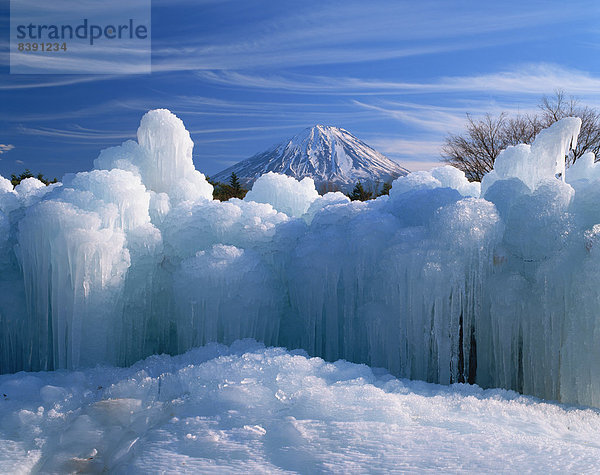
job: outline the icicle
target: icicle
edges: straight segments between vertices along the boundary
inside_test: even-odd
[[[570,402],[600,406],[600,295],[596,284],[600,279],[600,168],[589,154],[580,159],[564,178],[564,155],[575,145],[582,121],[567,117],[539,135],[532,146],[522,145],[504,150],[480,189],[450,166],[397,178],[388,196],[367,202],[352,202],[338,192],[319,197],[312,182],[270,173],[260,179],[245,200],[211,201],[211,187],[191,163],[191,140],[181,121],[164,109],[145,115],[137,135],[139,143],[131,141],[103,152],[96,161],[97,170],[64,177],[64,183],[45,188],[34,180],[15,188],[0,178],[0,371],[51,369],[109,363],[129,364],[152,353],[177,353],[215,340],[228,343],[245,337],[304,350],[331,360],[341,358],[385,367],[400,376],[442,383],[475,382],[483,386],[497,386]]]

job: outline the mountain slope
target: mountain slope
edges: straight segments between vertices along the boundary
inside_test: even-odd
[[[389,159],[344,129],[320,125],[316,125],[303,131],[290,139],[264,152],[258,154],[226,169],[211,178],[217,181],[227,182],[233,171],[247,188],[261,175],[270,171],[288,175],[300,179],[306,177],[313,178],[318,191],[337,189],[349,192],[359,180],[368,188],[375,188],[400,176],[406,175],[409,171]]]

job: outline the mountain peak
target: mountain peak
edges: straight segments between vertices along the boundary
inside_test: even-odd
[[[300,133],[264,152],[255,155],[217,174],[212,178],[218,181],[226,182],[233,171],[245,186],[250,186],[261,175],[270,171],[284,174],[300,179],[307,177],[313,178],[319,191],[339,189],[346,192],[352,189],[358,181],[375,190],[385,183],[407,174],[407,170],[389,159],[344,129],[320,124],[305,129]]]

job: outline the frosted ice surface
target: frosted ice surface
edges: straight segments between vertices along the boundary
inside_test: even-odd
[[[37,190],[44,189],[45,191],[46,186],[39,180],[35,178],[31,177],[32,178],[26,178],[21,181],[15,188],[15,192],[16,192],[20,195],[26,196],[26,195],[35,193]]]
[[[592,155],[581,157],[565,175],[562,163],[569,146],[573,146],[580,126],[579,119],[564,119],[540,134],[533,144],[509,148],[498,157],[497,168],[485,176],[480,190],[452,166],[412,174],[395,180],[389,195],[366,202],[352,202],[338,192],[319,197],[312,182],[270,173],[259,178],[244,200],[212,201],[212,188],[192,162],[192,142],[180,119],[164,109],[143,116],[137,139],[101,152],[92,171],[65,176],[62,183],[46,187],[31,178],[14,189],[2,178],[0,185],[0,373],[86,367],[101,363],[126,366],[152,354],[177,354],[212,341],[231,343],[234,339],[250,337],[334,360],[341,358],[388,369],[398,376],[438,383],[474,382],[484,387],[501,387],[560,401],[600,406],[600,293],[597,289],[600,265],[600,173]],[[102,403],[76,422],[84,426],[107,412],[113,403]],[[248,433],[257,436],[266,428],[247,419]],[[135,396],[127,395],[122,409],[137,411]],[[44,393],[51,399],[56,392],[48,388]]]
[[[308,222],[310,223],[314,217],[319,211],[328,206],[342,204],[346,204],[350,203],[350,199],[347,196],[340,192],[330,192],[318,197],[312,202],[303,217]]]
[[[569,150],[575,148],[581,125],[581,119],[574,117],[567,117],[553,124],[547,129],[541,131],[531,145],[521,144],[514,146],[510,146],[499,154],[494,163],[494,179],[504,179],[513,177],[521,179],[529,188],[534,189],[538,184],[542,180],[559,176],[564,182],[565,176],[565,157]],[[490,186],[492,181],[490,177],[481,184],[484,191]]]
[[[218,244],[207,251],[200,251],[194,256],[183,261],[174,278],[174,293],[181,318],[178,322],[179,345],[183,348],[189,348],[213,341],[221,341],[230,343],[249,334],[257,335],[260,340],[269,343],[277,341],[279,321],[270,317],[271,311],[281,305],[282,296],[276,282],[257,253],[250,250],[244,250],[234,246]],[[225,315],[220,309],[226,301],[228,310]],[[204,289],[201,295],[197,292],[198,288]]]
[[[138,142],[128,141],[122,145],[105,150],[95,162],[95,167],[108,169],[117,168],[140,174],[143,182],[147,189],[159,193],[166,193],[173,199],[177,201],[204,199],[212,199],[213,188],[205,179],[204,175],[197,171],[194,166],[192,156],[193,143],[182,121],[169,111],[164,109],[150,111],[143,116],[137,132]]]
[[[112,357],[117,310],[114,297],[123,281],[130,262],[124,232],[109,224],[117,221],[117,208],[113,205],[102,208],[100,213],[84,210],[73,204],[49,199],[29,208],[18,224],[18,249],[26,298],[19,337],[21,348],[8,344],[8,349],[21,349],[11,360],[2,363],[38,369],[88,365],[98,361],[117,361]],[[3,338],[9,338],[14,331],[3,329]]]
[[[463,172],[452,166],[446,165],[446,166],[434,168],[430,172],[433,178],[439,180],[442,187],[447,187],[455,189],[460,192],[463,196],[479,198],[480,192],[480,183],[476,182],[469,182]]]
[[[139,177],[130,172],[118,169],[109,170],[94,170],[90,172],[82,172],[63,180],[63,185],[78,190],[91,192],[96,198],[106,203],[112,203],[117,206],[119,219],[117,226],[122,229],[128,230],[146,223],[150,222],[149,209],[150,195],[146,190]]]
[[[94,161],[94,167],[97,169],[105,169],[109,170],[115,168],[131,172],[136,175],[140,176],[140,171],[138,167],[144,160],[144,152],[137,142],[132,140],[128,140],[119,146],[112,147],[102,150],[99,155]]]
[[[20,207],[21,205],[19,201],[17,193],[15,192],[12,184],[9,180],[5,178],[0,176],[0,209],[3,213],[7,214],[11,211]]]
[[[269,203],[277,210],[282,212],[292,217],[300,217],[307,211],[312,202],[316,200],[319,196],[315,188],[313,179],[308,177],[300,181],[288,176],[270,172],[257,179],[252,188],[246,195],[244,201],[253,201],[261,203]]]
[[[430,171],[417,171],[399,178],[395,180],[389,194],[391,201],[407,199],[401,196],[407,193],[429,190],[439,188],[447,188],[458,191],[463,197],[473,197],[478,198],[480,195],[480,184],[476,182],[472,183],[468,181],[463,172],[452,166],[447,165],[435,168]],[[436,196],[436,193],[432,193],[431,196]]]
[[[398,178],[393,183],[389,195],[391,198],[407,192],[412,191],[442,187],[442,183],[429,172],[425,171],[417,171]]]
[[[22,205],[28,206],[36,202],[43,196],[54,188],[61,185],[53,184],[48,186],[44,185],[41,181],[32,177],[23,180],[13,189]]]
[[[158,193],[151,191],[149,192],[150,196],[149,211],[152,223],[162,224],[165,218],[168,214],[171,208],[171,205],[169,197],[166,193]]]
[[[213,344],[176,357],[154,356],[129,368],[99,367],[78,372],[32,373],[0,376],[0,471],[4,473],[56,473],[79,472],[149,473],[162,472],[223,473],[416,472],[433,471],[452,472],[521,472],[595,472],[600,456],[600,415],[595,411],[550,404],[505,390],[487,390],[460,384],[448,387],[396,379],[381,371],[343,361],[333,363],[277,348],[265,348],[253,341],[241,341],[229,347]]]
[[[506,220],[508,216],[508,213],[514,203],[520,196],[527,195],[530,193],[530,189],[519,178],[507,178],[509,179],[500,180],[493,182],[490,187],[486,190],[484,197],[487,200],[495,204],[501,216]]]
[[[0,176],[0,193],[7,193],[13,192],[14,188],[10,180]]]
[[[138,142],[144,152],[142,162],[138,165],[146,187],[158,193],[164,192],[181,200],[195,200],[201,198],[212,199],[212,186],[206,182],[203,175],[195,169],[192,158],[193,143],[182,121],[167,110],[152,110],[143,116],[137,132]]]
[[[578,182],[592,182],[598,180],[600,177],[600,168],[595,161],[595,156],[593,152],[587,152],[579,158],[576,161],[566,172],[566,180],[573,185]]]
[[[547,259],[557,254],[564,245],[571,229],[570,217],[567,212],[574,193],[571,186],[561,181],[555,180],[548,180],[540,183],[532,194],[520,195],[513,203],[506,219],[506,228],[504,241],[510,251],[527,261]]]
[[[263,245],[271,241],[277,230],[277,226],[289,219],[284,213],[279,213],[269,204],[242,201],[238,199],[233,199],[226,202],[214,201],[185,202],[172,209],[166,217],[162,227],[162,231],[167,247],[167,253],[172,253],[179,257],[188,257],[194,255],[197,251],[210,249],[213,244],[221,243],[242,247],[250,247]]]
[[[10,224],[9,219],[6,215],[6,214],[1,211],[0,212],[0,243],[5,243],[9,238],[10,228]]]
[[[418,189],[400,194],[390,192],[388,207],[391,213],[397,215],[404,227],[417,226],[427,225],[435,215],[439,209],[456,202],[464,198],[457,190],[445,187],[439,187],[437,188],[428,188]]]

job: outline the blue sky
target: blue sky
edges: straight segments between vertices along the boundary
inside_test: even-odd
[[[1,3],[0,104],[0,174],[6,176],[27,169],[60,178],[64,173],[89,169],[100,150],[134,137],[141,117],[149,108],[169,108],[184,121],[194,140],[194,161],[198,170],[211,175],[317,123],[343,127],[409,169],[427,169],[440,160],[440,145],[448,133],[462,131],[466,114],[533,112],[542,95],[561,89],[591,106],[600,107],[600,1],[545,1],[511,2],[463,1],[456,2],[242,1],[155,0],[152,4],[152,74],[115,75],[10,75],[8,65],[8,2]]]

